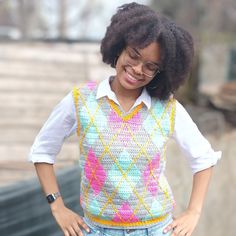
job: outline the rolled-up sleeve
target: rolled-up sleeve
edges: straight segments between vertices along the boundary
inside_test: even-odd
[[[183,106],[178,102],[176,102],[176,113],[174,130],[173,137],[179,145],[181,149],[186,157],[191,167],[193,174],[200,171],[208,168],[215,165],[222,155],[222,151],[214,151],[211,146],[207,139],[202,135],[198,128],[189,115]]]
[[[29,153],[28,160],[34,163],[41,162],[52,164],[55,162],[57,154],[60,152],[62,146],[65,139],[75,133],[77,128],[77,124],[75,108],[72,91],[67,95],[61,101],[53,110],[47,121],[45,123],[36,137]]]

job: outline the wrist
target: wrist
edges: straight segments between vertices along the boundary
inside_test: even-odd
[[[188,207],[187,210],[188,211],[192,213],[197,215],[201,215],[201,209],[199,208]]]
[[[57,211],[55,210],[59,209],[64,206],[64,203],[62,199],[61,195],[59,191],[53,193],[49,193],[46,195],[46,199],[48,202],[52,211]]]
[[[54,201],[54,202],[50,204],[51,211],[53,212],[57,211],[65,206],[63,201],[61,197],[57,199]]]

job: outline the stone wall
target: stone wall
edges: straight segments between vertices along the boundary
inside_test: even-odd
[[[62,233],[52,216],[50,208],[42,192],[37,179],[33,177],[31,180],[23,181],[16,183],[13,185],[0,188],[0,229],[0,236],[6,236],[62,236]],[[81,215],[82,215],[82,210],[79,205],[79,191],[80,187],[79,183],[80,177],[80,173],[77,167],[70,167],[60,171],[57,175],[61,193],[65,204],[71,209]]]
[[[224,43],[213,43],[210,45],[206,45],[200,49],[200,69],[199,73],[200,77],[199,86],[200,91],[208,95],[214,95],[218,92],[220,87],[226,82],[229,80],[229,70],[230,70],[229,66],[231,65],[230,60],[231,60],[230,55],[231,50],[233,47],[228,44]]]

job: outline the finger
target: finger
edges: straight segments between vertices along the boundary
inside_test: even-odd
[[[187,229],[183,230],[183,235],[186,236],[191,236],[192,234],[192,233],[190,229]]]
[[[170,231],[171,230],[172,230],[177,226],[177,222],[175,221],[174,221],[170,224],[165,228],[164,228],[163,232],[164,234]]]
[[[70,236],[69,232],[67,230],[63,230],[64,236]]]
[[[179,232],[180,236],[190,236],[191,235],[190,230],[190,228],[188,227],[189,226],[184,223],[180,225],[179,224],[179,229],[181,229]]]
[[[73,224],[73,228],[76,233],[76,235],[81,236],[79,235],[83,235],[81,230],[78,224],[77,223],[77,222]]]
[[[78,224],[83,228],[87,231],[85,232],[88,232],[89,234],[90,230],[90,229],[87,225],[83,220],[82,218],[78,217],[77,220]]]
[[[68,230],[70,234],[70,236],[77,236],[77,234],[71,225],[68,229]]]
[[[182,231],[180,232],[179,232],[178,236],[186,236],[185,232],[184,234],[183,231]]]
[[[80,236],[84,236],[83,232],[80,230],[79,235]]]
[[[184,236],[185,235],[182,227],[178,226],[174,228],[173,234],[175,235]]]
[[[183,229],[180,227],[176,227],[174,230],[175,234],[178,235],[182,232]]]
[[[188,236],[188,233],[186,232],[181,231],[180,236]]]
[[[189,230],[186,228],[184,228],[181,232],[182,235],[185,236],[190,236],[191,235]]]

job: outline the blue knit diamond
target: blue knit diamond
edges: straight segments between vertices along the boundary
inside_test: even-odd
[[[132,160],[130,157],[129,153],[127,151],[123,151],[120,155],[118,161],[118,165],[114,164],[111,169],[108,173],[108,176],[113,185],[118,188],[118,192],[121,198],[127,200],[133,192],[132,188],[133,189],[140,179],[141,172],[140,174],[140,172],[137,168],[135,164],[130,167]]]

